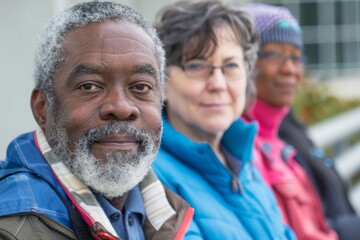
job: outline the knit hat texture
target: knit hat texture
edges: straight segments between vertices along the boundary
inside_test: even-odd
[[[287,43],[292,44],[299,48],[303,49],[302,31],[299,25],[297,20],[290,12],[287,8],[265,4],[257,3],[243,5],[245,9],[253,16],[256,28],[260,36],[260,46],[261,46],[267,43]]]

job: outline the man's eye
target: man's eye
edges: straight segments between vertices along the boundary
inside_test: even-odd
[[[82,85],[81,84],[80,89],[81,89],[85,91],[94,91],[98,89],[98,86],[94,85],[96,84],[88,83],[87,83]]]
[[[133,85],[132,89],[138,92],[147,92],[151,90],[151,87],[149,85],[145,84],[138,84],[134,86]]]

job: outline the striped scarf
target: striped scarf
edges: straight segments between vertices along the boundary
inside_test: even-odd
[[[89,227],[92,234],[95,239],[104,239],[113,240],[120,239],[103,210],[90,189],[84,184],[74,175],[69,170],[60,159],[57,158],[48,143],[42,130],[40,129],[36,129],[35,136],[38,147],[49,164],[52,170],[54,175],[85,222]],[[166,197],[164,188],[151,169],[139,185],[144,203],[145,213],[150,222],[156,230],[159,230],[162,225],[171,217],[176,214],[175,211],[171,206]]]

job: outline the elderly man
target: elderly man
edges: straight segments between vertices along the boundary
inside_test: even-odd
[[[75,5],[53,19],[47,28],[37,51],[35,70],[35,88],[32,93],[31,102],[32,112],[39,126],[36,131],[19,136],[9,145],[5,161],[0,161],[0,239],[181,239],[190,223],[193,211],[185,202],[160,184],[150,167],[158,150],[162,128],[161,116],[162,90],[164,75],[164,50],[152,26],[138,13],[123,5],[107,2],[91,2]]]

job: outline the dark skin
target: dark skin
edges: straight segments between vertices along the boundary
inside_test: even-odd
[[[255,82],[257,93],[257,97],[267,103],[275,107],[280,107],[287,106],[291,104],[295,96],[298,85],[303,75],[303,66],[302,64],[298,66],[293,63],[289,60],[279,65],[273,63],[264,58],[259,58],[256,64],[255,72],[258,72],[255,76]],[[261,51],[276,51],[281,52],[287,55],[291,55],[302,56],[302,50],[293,45],[285,43],[268,43],[261,47]]]
[[[41,90],[34,88],[31,98],[31,105],[34,117],[47,138],[51,129],[55,128],[60,119],[66,117],[64,126],[70,138],[69,146],[72,151],[85,131],[103,125],[118,121],[127,121],[134,127],[145,130],[152,134],[156,134],[161,128],[161,94],[159,72],[160,67],[155,52],[155,44],[147,34],[138,25],[122,22],[108,22],[93,24],[73,30],[65,36],[64,45],[67,53],[65,61],[57,72],[54,82],[54,92],[56,99],[56,114],[52,116],[47,98]],[[94,143],[90,148],[91,153],[101,161],[105,161],[105,153],[111,151],[130,151],[139,147],[138,142],[130,136],[123,134],[117,134],[107,136]],[[110,202],[118,209],[122,210],[126,199],[126,195],[114,199]],[[55,118],[55,125],[50,119]]]

